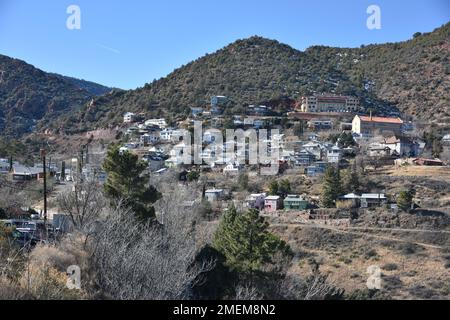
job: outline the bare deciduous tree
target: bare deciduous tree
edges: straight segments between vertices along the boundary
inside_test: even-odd
[[[160,223],[153,223],[143,224],[136,220],[132,214],[119,205],[105,220],[98,225],[92,242],[93,262],[97,271],[97,285],[105,296],[115,299],[186,299],[190,297],[192,288],[200,278],[199,275],[211,269],[214,264],[213,260],[196,264],[195,258],[199,248],[199,244],[195,236],[195,225],[192,210],[184,206],[185,193],[181,188],[175,190],[172,184],[171,193],[165,193],[163,198],[155,206]]]
[[[73,228],[78,231],[82,231],[87,237],[93,230],[94,224],[99,218],[102,211],[108,203],[103,195],[101,186],[91,181],[86,181],[88,182],[79,183],[75,185],[73,190],[60,194],[57,199],[58,204],[63,213],[67,214],[70,218]]]
[[[280,287],[280,294],[287,299],[298,300],[319,300],[337,298],[343,295],[343,290],[337,287],[331,282],[329,281],[328,276],[321,273],[317,268],[313,268],[312,274],[305,279],[300,278],[294,274],[288,274],[283,281]]]
[[[240,284],[236,286],[235,291],[235,300],[262,300],[262,296],[255,287],[249,285],[245,283],[244,284]]]

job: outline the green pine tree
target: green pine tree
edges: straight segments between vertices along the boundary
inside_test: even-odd
[[[269,185],[269,195],[278,195],[279,189],[279,185],[277,180],[272,180]]]
[[[408,191],[402,191],[397,198],[397,206],[402,210],[406,212],[410,210],[412,205],[413,196],[412,192]]]
[[[340,175],[340,171],[331,166],[326,170],[322,187],[321,201],[323,206],[327,208],[331,208],[335,206],[335,202],[338,197],[342,193],[342,189]]]
[[[440,156],[443,151],[443,147],[441,142],[437,137],[432,143],[432,156],[435,158],[440,158]]]
[[[108,177],[104,187],[107,195],[116,200],[124,200],[138,218],[144,221],[155,218],[155,213],[152,204],[162,196],[153,186],[149,185],[149,180],[148,176],[143,174],[147,167],[146,162],[139,161],[138,156],[129,152],[119,152],[119,146],[113,146],[108,151],[106,159],[104,160],[103,167]]]
[[[280,181],[278,191],[278,195],[285,197],[289,194],[291,193],[291,185],[289,180],[285,179],[284,179]]]
[[[238,183],[240,190],[247,190],[249,186],[249,179],[248,174],[244,173],[241,173],[238,178]]]
[[[354,193],[358,191],[360,187],[359,175],[355,167],[352,167],[352,169],[349,169],[343,170],[342,183],[342,188],[344,193],[348,193],[352,192]]]
[[[252,277],[263,272],[263,268],[270,266],[276,268],[276,264],[275,257],[279,254],[285,258],[290,258],[292,253],[288,245],[276,236],[269,232],[268,228],[269,226],[265,219],[259,215],[258,211],[253,209],[240,213],[237,212],[235,207],[231,206],[222,217],[218,228],[214,236],[213,244],[214,248],[223,254],[226,258],[226,265],[232,269],[242,274]]]

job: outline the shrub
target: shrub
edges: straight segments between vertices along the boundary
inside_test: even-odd
[[[401,248],[402,255],[403,254],[408,255],[416,253],[417,249],[417,245],[416,245],[412,243],[405,243]]]
[[[0,300],[20,300],[25,299],[27,298],[27,294],[25,290],[20,286],[18,284],[14,283],[10,280],[4,276],[0,276]]]
[[[368,251],[365,254],[365,258],[368,259],[376,257],[378,254],[376,250],[374,249],[372,249]]]
[[[384,270],[389,271],[393,271],[398,269],[398,266],[395,264],[393,263],[389,263],[382,266],[383,271]]]

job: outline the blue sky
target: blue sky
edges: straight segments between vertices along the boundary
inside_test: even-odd
[[[111,0],[0,0],[0,53],[24,60],[43,70],[93,81],[106,85],[128,89],[138,87],[166,75],[178,67],[207,53],[211,53],[236,40],[254,35],[258,35],[278,40],[301,50],[316,44],[345,47],[357,47],[363,44],[399,41],[409,39],[415,31],[428,32],[450,20],[450,0],[444,0],[347,0],[337,1],[315,0],[311,1],[289,0],[162,0],[158,1],[129,0],[125,1]],[[381,30],[369,30],[366,26],[367,15],[366,10],[370,4],[377,4],[381,10]],[[66,29],[67,7],[74,4],[81,8],[81,30]]]

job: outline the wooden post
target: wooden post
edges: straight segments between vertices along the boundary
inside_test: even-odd
[[[43,185],[44,191],[43,189],[44,199],[44,223],[46,226],[47,218],[47,181],[46,158],[46,154],[45,149],[42,148],[41,151],[41,156],[43,163]]]

